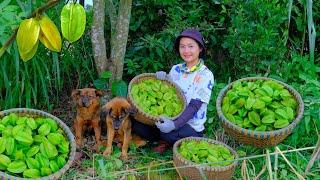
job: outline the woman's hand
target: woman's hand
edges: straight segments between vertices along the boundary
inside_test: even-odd
[[[166,117],[160,117],[160,121],[158,121],[155,123],[157,127],[158,127],[160,131],[164,133],[168,133],[175,129],[175,126],[173,120],[170,119]]]

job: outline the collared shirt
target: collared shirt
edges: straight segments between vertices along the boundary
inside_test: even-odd
[[[169,74],[171,78],[182,90],[186,98],[188,105],[192,98],[193,99],[199,100],[203,102],[199,110],[194,115],[192,119],[187,122],[195,131],[200,132],[204,130],[204,124],[206,120],[207,106],[210,100],[211,94],[212,89],[214,84],[214,77],[212,72],[204,65],[201,60],[196,66],[195,70],[191,71],[193,67],[188,70],[185,69],[184,63],[175,65],[172,67]]]
[[[180,71],[183,73],[185,73],[189,74],[193,72],[198,71],[204,64],[202,59],[200,59],[198,63],[190,68],[190,69],[188,68],[186,63],[179,64]]]

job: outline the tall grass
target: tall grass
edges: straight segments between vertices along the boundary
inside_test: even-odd
[[[73,46],[68,49],[65,48],[60,54],[51,52],[43,47],[39,48],[37,53],[33,59],[27,62],[24,62],[20,60],[16,44],[14,42],[12,55],[6,54],[2,57],[0,63],[1,67],[0,78],[0,105],[1,109],[6,109],[16,107],[22,107],[50,109],[59,104],[61,93],[69,93],[74,88],[88,86],[90,82],[92,82],[96,75],[94,65],[91,58],[83,54],[89,53],[81,45]]]

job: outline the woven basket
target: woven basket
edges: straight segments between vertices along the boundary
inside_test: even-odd
[[[150,79],[156,79],[156,77],[154,73],[143,73],[133,78],[130,82],[128,88],[128,100],[129,102],[137,112],[134,116],[134,117],[136,120],[145,124],[151,125],[155,125],[155,122],[159,120],[160,120],[159,116],[154,116],[150,114],[145,112],[135,103],[131,94],[131,89],[134,84],[137,84],[141,82],[142,81]],[[162,80],[171,86],[175,87],[178,93],[179,98],[184,102],[182,111],[176,116],[175,117],[171,117],[174,119],[181,115],[181,114],[184,110],[186,107],[186,99],[182,91],[178,85],[171,81],[167,80]]]
[[[222,145],[228,149],[230,150],[230,151],[233,155],[235,159],[239,158],[238,157],[237,153],[232,148],[225,144],[221,142],[206,138],[198,137],[187,137],[176,141],[173,147],[173,160],[178,172],[182,177],[186,177],[188,179],[196,180],[203,179],[206,175],[206,179],[215,180],[226,180],[231,179],[231,177],[237,165],[237,159],[233,163],[227,166],[217,167],[212,167],[208,165],[203,165],[197,164],[181,156],[179,152],[178,153],[178,149],[183,141],[188,141],[192,140],[199,141],[206,141],[212,144],[217,144]]]
[[[16,109],[12,109],[1,111],[0,112],[0,118],[1,118],[11,113],[15,113],[19,115],[30,115],[34,117],[46,117],[51,118],[55,121],[56,121],[58,125],[65,133],[67,137],[70,144],[70,151],[68,160],[64,167],[62,168],[58,171],[53,174],[46,176],[38,178],[33,178],[36,179],[44,180],[51,179],[58,179],[69,169],[73,162],[75,158],[76,148],[75,140],[74,136],[70,130],[67,125],[58,118],[48,113],[39,110],[24,108],[14,108]],[[25,180],[34,179],[32,178],[27,178],[17,177],[0,171],[0,179],[10,179],[14,180],[19,179]]]
[[[219,94],[216,102],[216,106],[219,118],[222,122],[222,126],[228,134],[232,136],[240,142],[245,144],[252,145],[256,147],[268,147],[276,145],[285,139],[292,131],[300,121],[302,118],[304,110],[304,104],[302,99],[300,95],[297,91],[287,84],[277,80],[271,78],[263,77],[249,77],[247,78],[240,79],[231,83],[221,90]],[[242,128],[234,124],[227,119],[224,115],[221,108],[223,98],[228,91],[228,90],[232,88],[233,84],[238,81],[254,81],[259,80],[272,80],[277,82],[283,85],[294,97],[298,103],[298,106],[296,110],[297,115],[295,119],[287,126],[281,129],[272,131],[260,132]]]

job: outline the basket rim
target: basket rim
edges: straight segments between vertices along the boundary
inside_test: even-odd
[[[283,133],[287,133],[291,132],[300,121],[302,118],[304,111],[304,103],[301,97],[301,96],[294,88],[287,84],[279,80],[267,77],[245,77],[247,78],[242,78],[234,81],[225,86],[219,93],[216,102],[216,107],[218,114],[218,115],[222,122],[223,123],[235,130],[241,132],[247,132],[247,134],[252,135],[255,137],[260,137],[260,139],[266,139],[270,136],[279,134]],[[226,118],[222,112],[222,106],[221,108],[223,98],[228,91],[233,85],[235,83],[239,81],[247,81],[260,80],[258,79],[267,80],[272,80],[284,86],[294,97],[297,100],[298,104],[298,113],[295,119],[287,126],[283,128],[271,131],[256,131],[244,128],[242,128],[239,126],[231,122]]]
[[[187,138],[183,138],[175,142],[173,146],[173,156],[175,156],[183,163],[202,170],[206,170],[210,171],[215,172],[227,171],[232,169],[236,167],[238,162],[238,155],[236,151],[228,145],[227,144],[220,141],[214,140],[209,138],[201,137],[185,137]],[[205,164],[205,165],[198,164],[192,161],[185,158],[178,152],[178,148],[183,141],[191,141],[189,140],[201,141],[203,140],[208,142],[212,144],[215,144],[222,145],[228,149],[234,156],[234,160],[233,161],[230,165],[226,166],[222,166],[212,167],[208,165]]]
[[[13,113],[28,113],[51,118],[56,121],[58,125],[64,132],[69,141],[70,145],[70,150],[67,163],[55,173],[46,176],[35,178],[27,178],[14,176],[6,173],[2,171],[0,171],[0,177],[6,177],[10,179],[12,178],[17,179],[15,178],[27,180],[36,179],[57,179],[67,171],[71,166],[75,158],[76,149],[75,138],[68,126],[61,120],[57,117],[51,114],[41,110],[29,108],[12,108],[6,110],[0,111],[0,117],[2,117],[8,114]]]
[[[138,111],[148,118],[154,120],[152,121],[156,121],[160,120],[160,116],[154,116],[148,113],[143,111],[137,104],[134,100],[130,92],[131,92],[132,86],[135,82],[142,78],[147,78],[149,77],[156,78],[156,77],[155,73],[143,73],[134,77],[130,82],[128,88],[128,95],[129,100]],[[173,117],[169,117],[172,119],[175,119],[181,115],[185,109],[187,105],[187,101],[185,96],[181,88],[174,82],[167,79],[163,79],[165,80],[161,80],[173,86],[177,89],[179,94],[182,99],[183,103],[184,102],[182,110],[180,113]]]

